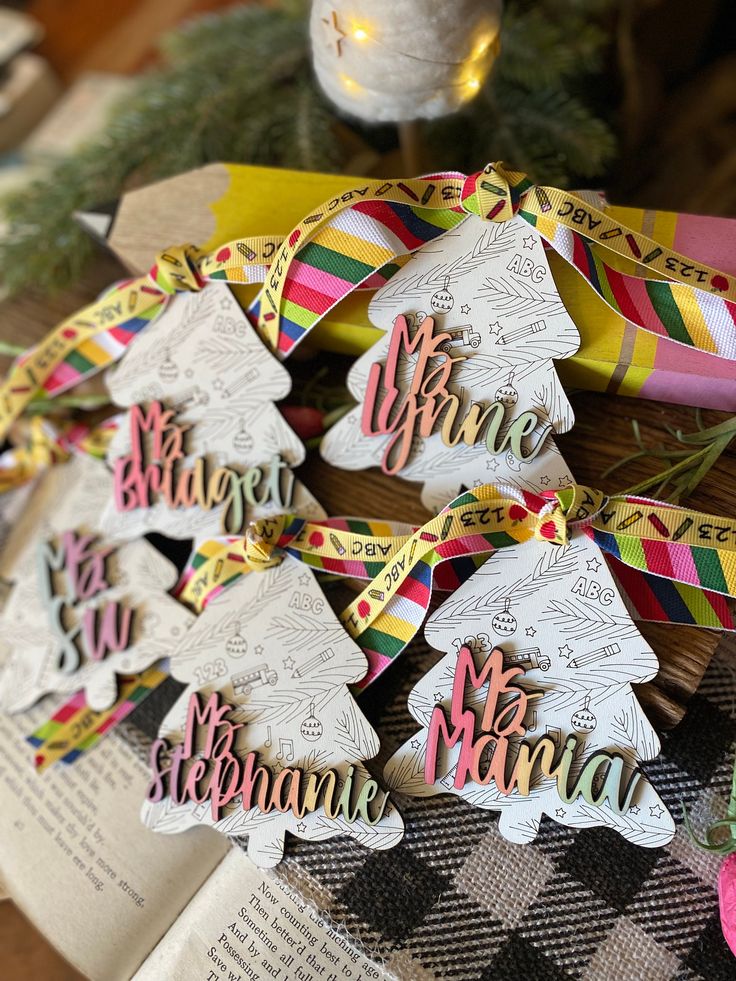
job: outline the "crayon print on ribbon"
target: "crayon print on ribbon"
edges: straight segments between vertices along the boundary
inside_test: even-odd
[[[533,226],[613,310],[640,327],[683,344],[736,360],[736,278],[698,263],[622,225],[569,192],[533,185],[526,176],[495,164],[469,176],[451,173],[404,180],[366,181],[314,210],[286,237],[255,237],[233,241],[206,255],[191,245],[170,248],[161,253],[147,275],[121,284],[61,324],[37,346],[18,358],[0,392],[0,439],[39,389],[53,396],[115,360],[176,292],[203,289],[209,279],[241,284],[266,281],[252,313],[266,342],[281,357],[286,357],[320,319],[342,299],[392,262],[443,234],[471,214],[486,220],[504,221],[516,214]],[[649,268],[656,280],[627,275],[607,265],[597,252],[598,247]]]
[[[428,609],[433,588],[447,587],[446,571],[461,582],[496,549],[523,543],[532,537],[558,545],[566,545],[569,529],[590,536],[613,562],[631,595],[641,597],[635,607],[645,618],[734,629],[725,598],[736,593],[736,522],[640,498],[610,496],[579,486],[541,496],[486,484],[463,494],[421,528],[402,527],[400,534],[391,534],[391,525],[340,519],[312,523],[291,514],[262,519],[252,525],[245,540],[207,543],[195,554],[178,596],[201,610],[210,596],[243,573],[268,567],[282,551],[319,570],[373,580],[339,617],[369,658],[369,673],[360,687],[367,685],[399,654],[419,629]],[[368,553],[378,556],[369,562],[352,557]]]
[[[26,739],[35,750],[34,761],[35,768],[40,772],[56,762],[70,763],[90,749],[121,722],[154,690],[167,678],[168,674],[155,668],[150,668],[138,676],[120,678],[118,699],[108,710],[97,712],[89,708],[83,692],[76,693],[55,712],[53,716]]]

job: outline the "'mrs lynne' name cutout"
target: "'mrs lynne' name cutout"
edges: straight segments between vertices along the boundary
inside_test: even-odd
[[[42,542],[40,548],[40,573],[41,591],[48,607],[53,632],[58,641],[55,668],[67,675],[78,670],[83,655],[91,661],[100,661],[109,654],[126,650],[130,644],[133,610],[115,601],[94,605],[88,605],[78,614],[79,604],[85,604],[110,587],[107,576],[107,560],[112,548],[94,548],[94,535],[77,535],[73,530],[62,534],[58,548],[51,542]],[[56,589],[60,577],[63,584],[61,591]]]
[[[441,704],[435,706],[430,717],[424,773],[425,782],[431,786],[441,774],[440,746],[449,749],[460,746],[452,786],[461,790],[469,780],[480,786],[494,784],[503,797],[514,793],[527,798],[539,776],[554,780],[560,800],[569,805],[579,797],[596,809],[606,804],[617,814],[624,814],[631,805],[641,774],[637,769],[631,772],[623,755],[601,751],[593,752],[579,767],[582,745],[578,736],[569,735],[561,747],[552,735],[546,734],[532,741],[526,741],[527,727],[523,721],[530,703],[542,698],[543,692],[528,692],[516,682],[525,675],[525,669],[517,665],[504,669],[503,650],[495,648],[477,671],[471,648],[464,644],[459,650],[453,683],[449,717]],[[487,688],[479,724],[476,713],[467,701],[477,704],[475,693],[486,684]],[[510,753],[512,737],[516,740],[515,753]],[[573,764],[578,774],[571,778]]]
[[[406,316],[399,316],[395,321],[385,364],[378,362],[371,365],[360,427],[365,436],[391,436],[385,447],[381,467],[386,474],[396,474],[406,465],[416,438],[426,439],[438,429],[444,444],[451,448],[463,442],[471,446],[484,440],[489,453],[495,456],[509,452],[518,460],[529,461],[539,453],[552,426],[551,422],[544,422],[531,410],[524,411],[507,426],[506,417],[509,403],[499,399],[487,406],[474,402],[461,414],[461,397],[449,391],[450,377],[455,366],[466,360],[466,356],[451,357],[448,351],[453,338],[449,331],[434,332],[434,319],[426,316],[412,337]],[[407,390],[399,380],[402,362],[417,356]],[[533,432],[537,436],[530,446],[528,440]]]
[[[250,467],[241,473],[230,466],[210,467],[205,457],[200,456],[186,463],[185,436],[191,425],[175,423],[173,410],[165,410],[161,402],[152,402],[148,411],[138,404],[130,409],[130,453],[117,459],[114,464],[114,497],[117,510],[123,512],[149,507],[156,501],[163,501],[168,508],[189,508],[197,506],[206,511],[223,504],[222,530],[230,535],[243,531],[246,520],[246,506],[262,506],[272,501],[281,509],[288,509],[292,502],[294,477],[286,462],[277,454],[273,456],[268,467]],[[150,441],[150,455],[147,449],[146,435]]]

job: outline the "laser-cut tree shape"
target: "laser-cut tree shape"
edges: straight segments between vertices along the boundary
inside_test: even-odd
[[[190,459],[204,455],[213,466],[234,466],[238,469],[267,466],[277,453],[291,467],[302,464],[306,449],[274,404],[290,394],[290,374],[263,344],[227,286],[212,284],[200,293],[176,296],[166,311],[142,332],[121,361],[106,374],[107,384],[114,402],[129,410],[120,417],[120,425],[107,451],[109,463],[130,451],[129,407],[158,400],[176,411],[176,423],[191,425],[186,437],[186,449]],[[221,534],[221,506],[206,512],[200,508],[171,509],[159,502],[148,508],[119,513],[111,500],[102,520],[106,535],[119,539],[157,531],[176,537],[204,538]],[[293,508],[309,518],[325,517],[322,508],[301,481],[294,481]],[[254,519],[281,510],[274,502],[250,508],[249,518]]]
[[[498,552],[438,608],[428,622],[424,634],[433,648],[448,651],[422,678],[409,695],[408,709],[422,727],[387,763],[386,778],[392,790],[421,797],[452,792],[473,806],[500,812],[499,829],[506,839],[521,843],[535,839],[543,813],[562,824],[578,828],[607,825],[634,843],[651,848],[666,844],[674,834],[674,822],[651,784],[642,776],[629,809],[619,816],[607,805],[593,807],[580,796],[570,804],[560,800],[555,781],[539,777],[526,798],[515,791],[504,797],[494,782],[484,785],[468,781],[460,790],[453,787],[459,747],[442,750],[435,784],[425,783],[426,739],[431,716],[436,704],[449,708],[459,648],[465,643],[471,650],[478,670],[496,646],[503,650],[505,668],[517,663],[527,671],[520,684],[528,691],[541,691],[543,696],[529,703],[524,719],[528,742],[549,733],[560,747],[571,734],[584,740],[571,773],[578,775],[585,759],[598,750],[621,753],[629,770],[659,754],[660,741],[643,712],[631,685],[653,679],[658,669],[657,659],[633,624],[600,551],[586,536],[578,534],[567,548],[531,541],[518,548]],[[478,722],[488,688],[487,683],[471,696]],[[466,690],[466,705],[472,701]]]
[[[388,436],[366,436],[361,430],[361,419],[370,369],[374,362],[385,362],[396,317],[407,316],[414,330],[426,315],[434,318],[434,334],[444,330],[452,334],[448,354],[467,358],[454,368],[450,388],[465,404],[501,402],[506,408],[506,428],[525,411],[534,411],[541,426],[550,422],[552,432],[565,432],[574,424],[573,412],[557,376],[552,359],[570,357],[580,344],[577,329],[564,307],[547,264],[540,236],[519,217],[503,224],[486,223],[471,215],[454,230],[423,247],[374,295],[369,308],[370,319],[387,334],[354,364],[348,379],[349,390],[359,404],[330,430],[322,442],[322,456],[336,467],[358,470],[379,464]],[[399,476],[423,483],[422,500],[429,509],[439,510],[463,488],[491,481],[530,490],[557,489],[573,481],[568,469],[550,435],[534,460],[520,461],[511,454],[491,456],[483,442],[449,448],[436,431],[426,439],[416,438],[411,456]],[[414,358],[407,357],[399,367],[408,378]]]
[[[243,577],[209,603],[171,658],[172,675],[188,685],[162,723],[160,734],[174,744],[182,740],[190,693],[220,691],[225,701],[235,707],[235,721],[246,723],[238,746],[244,755],[255,749],[261,762],[275,769],[290,766],[315,771],[336,768],[343,779],[352,765],[357,786],[369,776],[362,762],[377,755],[380,740],[361,712],[347,686],[361,680],[368,666],[363,652],[348,635],[328,605],[312,571],[287,557],[280,565]],[[243,812],[240,800],[232,802],[223,818],[214,822],[208,805],[174,805],[168,797],[159,803],[143,805],[143,821],[155,830],[171,834],[201,823],[233,837],[248,835],[248,854],[258,865],[271,867],[282,858],[286,831],[306,840],[323,840],[343,833],[369,848],[386,849],[397,843],[403,834],[403,821],[390,801],[386,814],[374,827],[361,820],[349,825],[342,817],[330,819],[322,808],[299,819],[289,812],[264,814],[255,808]]]

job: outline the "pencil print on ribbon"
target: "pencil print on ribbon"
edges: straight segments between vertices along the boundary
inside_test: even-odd
[[[551,434],[570,430],[575,419],[557,375],[552,359],[569,357],[578,349],[579,335],[557,292],[538,232],[518,216],[502,224],[488,224],[471,215],[457,227],[419,249],[374,295],[369,308],[370,320],[387,333],[354,364],[347,383],[358,405],[331,429],[322,442],[323,457],[338,467],[357,470],[379,464],[385,472],[423,483],[422,501],[435,512],[465,488],[491,481],[537,492],[567,486],[573,480]]]
[[[152,774],[142,820],[154,830],[171,834],[203,824],[231,837],[248,836],[248,854],[260,866],[271,867],[282,859],[286,832],[306,840],[319,841],[344,833],[368,848],[387,849],[403,837],[403,820],[384,790],[370,776],[362,763],[377,754],[380,742],[348,689],[366,674],[366,657],[332,613],[312,571],[288,557],[277,566],[243,577],[211,600],[172,655],[171,674],[187,686],[162,723],[159,740],[152,750]]]
[[[500,812],[499,831],[512,842],[525,843],[535,839],[544,813],[558,823],[576,828],[608,826],[636,845],[658,848],[674,837],[674,820],[637,763],[655,759],[661,746],[631,686],[650,680],[657,674],[658,661],[633,623],[598,547],[584,534],[576,532],[567,548],[532,539],[518,548],[499,551],[439,607],[426,624],[425,635],[431,646],[446,652],[411,691],[407,708],[422,728],[388,761],[385,778],[393,791],[420,796],[453,793],[472,806]]]
[[[166,592],[176,584],[178,570],[145,539],[115,547],[100,537],[94,522],[112,491],[112,481],[103,463],[77,457],[63,469],[46,474],[37,498],[30,506],[38,509],[39,527],[13,566],[15,581],[0,617],[0,660],[4,665],[0,680],[0,706],[10,713],[26,710],[45,694],[84,692],[90,709],[100,711],[110,708],[118,697],[118,677],[136,675],[166,656],[194,619],[193,614]],[[80,515],[90,522],[79,525]],[[54,496],[64,486],[60,500]]]
[[[126,408],[108,451],[108,461],[114,471],[116,492],[102,519],[106,535],[117,540],[156,531],[175,537],[201,537],[242,532],[250,519],[291,508],[313,517],[325,516],[320,506],[290,469],[304,461],[305,449],[274,403],[289,394],[291,383],[288,372],[267,350],[225,284],[211,284],[204,292],[177,296],[126,352],[121,362],[107,373],[107,381],[113,401]]]

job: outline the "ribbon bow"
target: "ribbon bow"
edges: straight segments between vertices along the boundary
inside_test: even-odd
[[[256,520],[245,537],[211,540],[200,545],[180,583],[178,596],[198,610],[245,572],[267,569],[287,554],[320,571],[369,580],[362,592],[342,613],[340,619],[368,656],[369,672],[362,685],[368,684],[398,655],[422,626],[434,587],[453,590],[498,549],[517,546],[534,539],[565,548],[574,533],[588,534],[612,562],[615,570],[626,569],[635,592],[646,594],[653,579],[657,584],[657,603],[674,611],[667,619],[720,627],[731,627],[725,596],[736,596],[736,522],[643,498],[614,496],[581,485],[540,495],[487,484],[462,494],[420,528],[378,521],[336,518],[310,522],[296,515],[282,515]]]
[[[265,236],[235,240],[206,255],[193,246],[181,246],[163,251],[147,275],[121,284],[64,322],[16,362],[0,392],[0,439],[40,388],[51,398],[119,358],[133,339],[161,311],[174,293],[203,289],[208,281],[265,284],[250,313],[265,342],[281,357],[286,357],[329,310],[354,289],[373,285],[397,269],[391,261],[419,249],[474,214],[484,220],[505,221],[516,215],[536,228],[545,241],[579,272],[593,291],[622,316],[643,329],[725,358],[736,359],[736,278],[696,262],[619,223],[571,192],[534,185],[529,178],[498,163],[470,176],[450,172],[403,180],[363,181],[309,213],[287,237]],[[628,260],[647,273],[646,278],[626,273],[601,258],[608,254]]]

